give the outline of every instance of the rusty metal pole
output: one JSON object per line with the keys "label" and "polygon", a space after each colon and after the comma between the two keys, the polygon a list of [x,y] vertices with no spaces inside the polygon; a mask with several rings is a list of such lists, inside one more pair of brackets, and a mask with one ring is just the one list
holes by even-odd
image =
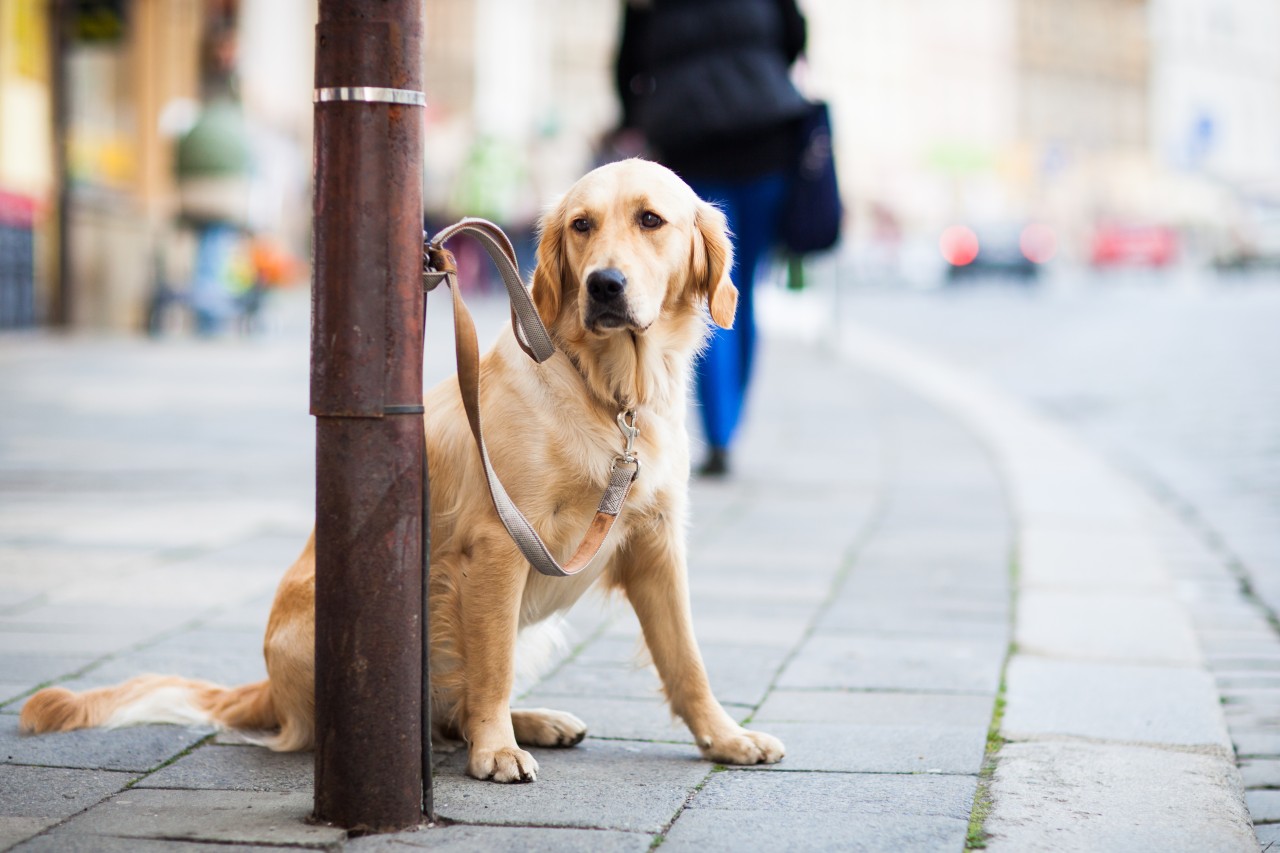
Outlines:
{"label": "rusty metal pole", "polygon": [[51,45],[51,62],[50,71],[52,103],[53,166],[56,183],[56,207],[54,219],[55,240],[53,289],[49,315],[51,325],[64,328],[70,326],[74,315],[72,302],[73,296],[70,265],[72,237],[70,231],[72,195],[70,187],[68,133],[70,121],[70,96],[67,69],[67,56],[70,46],[74,7],[68,0],[53,0],[49,6]]}
{"label": "rusty metal pole", "polygon": [[421,225],[423,0],[319,0],[316,51],[314,257],[311,400],[317,421],[315,818],[356,831],[390,831],[418,825],[430,811],[430,767],[424,767],[424,633],[423,488]]}

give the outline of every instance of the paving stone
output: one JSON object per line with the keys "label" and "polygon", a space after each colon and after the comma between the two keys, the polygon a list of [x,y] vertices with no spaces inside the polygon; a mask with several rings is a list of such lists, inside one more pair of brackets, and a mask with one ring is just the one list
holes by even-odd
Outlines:
{"label": "paving stone", "polygon": [[860,571],[861,564],[908,562],[926,564],[933,563],[1008,567],[1010,544],[1002,529],[984,525],[975,525],[971,528],[922,536],[918,527],[905,529],[898,536],[888,536],[880,527],[874,537],[858,554],[855,571]]}
{"label": "paving stone", "polygon": [[0,816],[11,817],[63,819],[91,806],[108,796],[119,791],[136,778],[138,774],[113,772],[91,771],[66,768],[0,765]]}
{"label": "paving stone", "polygon": [[1246,792],[1246,801],[1252,818],[1255,823],[1275,823],[1280,822],[1280,790],[1251,790]]}
{"label": "paving stone", "polygon": [[[226,853],[228,844],[217,842],[208,843],[132,837],[117,837],[91,834],[75,835],[57,830],[14,848],[21,853]],[[300,848],[291,846],[277,846],[236,843],[234,850],[252,853],[280,853],[295,852]]]}
{"label": "paving stone", "polygon": [[1275,788],[1280,789],[1280,758],[1245,758],[1239,761],[1239,768],[1245,788]]}
{"label": "paving stone", "polygon": [[1257,843],[1240,795],[1234,767],[1226,757],[1171,750],[1062,741],[1006,744],[999,753],[991,790],[993,806],[984,826],[991,836],[987,849],[995,853],[1121,850],[1131,853],[1152,853],[1220,851],[1257,851]]}
{"label": "paving stone", "polygon": [[842,597],[855,600],[862,598],[907,597],[926,589],[940,597],[955,595],[982,597],[991,602],[1010,602],[1010,579],[1008,565],[992,565],[989,561],[969,566],[942,561],[926,563],[910,562],[899,564],[869,564],[859,561],[840,591]]}
{"label": "paving stone", "polygon": [[115,634],[144,637],[175,629],[207,610],[207,606],[194,604],[183,607],[158,608],[84,604],[41,604],[0,618],[0,637],[5,632],[13,630],[48,632],[82,631],[91,628]]}
{"label": "paving stone", "polygon": [[1231,656],[1219,656],[1207,658],[1207,665],[1217,675],[1233,675],[1241,672],[1280,673],[1280,654],[1265,656],[1261,654],[1255,657]]}
{"label": "paving stone", "polygon": [[978,639],[1007,644],[1011,630],[1008,617],[1009,607],[1007,599],[989,603],[971,604],[953,601],[929,601],[918,598],[854,597],[841,595],[825,610],[816,625],[816,632],[824,634],[874,634],[882,636],[947,637]]}
{"label": "paving stone", "polygon": [[1263,756],[1280,755],[1280,730],[1273,726],[1254,728],[1234,726],[1231,729],[1231,737],[1240,756]]}
{"label": "paving stone", "polygon": [[1132,742],[1230,747],[1212,678],[1203,671],[1179,668],[1068,662],[1017,655],[1010,661],[1007,677],[1006,708],[1001,731],[1009,739],[1062,735]]}
{"label": "paving stone", "polygon": [[278,753],[262,747],[205,745],[141,780],[135,787],[142,788],[215,789],[226,790],[310,792],[314,789],[314,755],[310,752]]}
{"label": "paving stone", "polygon": [[1255,702],[1237,702],[1223,705],[1224,715],[1230,727],[1247,729],[1256,728],[1276,727],[1280,726],[1280,708]]}
{"label": "paving stone", "polygon": [[1263,853],[1269,853],[1280,848],[1280,824],[1270,824],[1266,825],[1255,825],[1255,832],[1260,846]]}
{"label": "paving stone", "polygon": [[1270,649],[1274,643],[1275,636],[1273,631],[1260,632],[1256,631],[1240,632],[1219,630],[1207,631],[1198,631],[1200,641],[1207,659],[1228,655],[1252,655],[1260,649]]}
{"label": "paving stone", "polygon": [[589,642],[573,658],[573,663],[591,665],[615,665],[621,668],[646,667],[652,663],[647,649],[638,635],[618,636],[605,634]]}
{"label": "paving stone", "polygon": [[1215,680],[1221,689],[1226,690],[1259,688],[1263,689],[1280,690],[1280,674],[1266,673],[1242,673],[1214,672]]}
{"label": "paving stone", "polygon": [[[722,702],[756,706],[763,698],[789,651],[778,647],[741,644],[701,643],[700,647],[714,695]],[[585,664],[573,661],[536,685],[538,695],[585,695],[594,697],[651,699],[662,696],[657,672],[649,667],[637,668],[632,663]]]}
{"label": "paving stone", "polygon": [[59,818],[0,816],[0,849],[7,850],[55,825],[59,822]]}
{"label": "paving stone", "polygon": [[85,652],[80,654],[56,655],[15,653],[7,650],[0,654],[0,681],[16,684],[26,684],[28,689],[51,682],[58,678],[82,669],[101,657],[105,652],[101,650]]}
{"label": "paving stone", "polygon": [[1199,645],[1181,606],[1172,599],[1152,597],[1148,594],[1130,594],[1028,589],[1019,594],[1016,635],[1019,648],[1026,653],[1065,658],[1150,663],[1193,664],[1200,662]]}
{"label": "paving stone", "polygon": [[0,764],[13,764],[128,771],[148,771],[177,755],[211,734],[211,728],[167,725],[143,726],[111,730],[89,729],[40,735],[19,734],[17,715],[3,714],[0,718]]}
{"label": "paving stone", "polygon": [[785,583],[779,583],[775,574],[744,574],[737,567],[700,565],[696,571],[691,571],[689,575],[691,598],[696,602],[714,599],[723,602],[744,602],[750,604],[781,602],[784,606],[802,605],[815,609],[828,597],[834,574],[822,574],[810,576],[788,576]]}
{"label": "paving stone", "polygon": [[449,853],[491,853],[495,851],[521,851],[525,853],[647,853],[653,842],[652,834],[605,830],[538,827],[518,827],[454,825],[439,827],[426,827],[406,832],[359,838],[347,843],[343,849],[352,853],[402,853],[406,849],[427,849]]}
{"label": "paving stone", "polygon": [[988,727],[993,713],[993,697],[973,695],[877,692],[774,690],[751,718],[753,722],[838,723],[866,725],[932,726]]}
{"label": "paving stone", "polygon": [[[754,646],[767,646],[786,651],[793,649],[809,630],[813,617],[812,608],[791,616],[770,616],[764,615],[749,617],[745,614],[694,612],[693,624],[695,636],[702,643],[730,644],[748,641]],[[621,629],[611,625],[609,635],[621,635]]]}
{"label": "paving stone", "polygon": [[823,688],[907,690],[996,693],[1006,646],[999,642],[965,639],[951,640],[883,637],[875,635],[857,636],[816,635],[808,639],[777,681],[777,686],[784,688]]}
{"label": "paving stone", "polygon": [[498,825],[584,827],[656,833],[669,823],[696,786],[706,778],[713,765],[700,759],[692,746],[614,742],[588,739],[575,748],[558,750],[530,749],[540,765],[537,782],[526,785],[503,785],[475,780],[464,775],[466,758],[464,749],[440,757],[436,775],[435,806],[437,815],[450,821]]}
{"label": "paving stone", "polygon": [[229,791],[191,791],[135,788],[114,797],[67,822],[56,830],[56,834],[105,836],[241,843],[311,846],[335,842],[345,837],[345,831],[306,822],[313,810],[313,796],[305,793]]}
{"label": "paving stone", "polygon": [[1168,588],[1168,576],[1166,567],[1150,533],[1140,528],[1129,532],[1068,525],[1032,524],[1021,529],[1019,539],[1019,561],[1021,582],[1027,586],[1050,586],[1080,589],[1091,592],[1129,588]]}
{"label": "paving stone", "polygon": [[[622,699],[584,695],[558,695],[543,693],[539,687],[521,697],[517,707],[532,708],[544,707],[572,713],[587,724],[589,738],[693,743],[692,736],[683,722],[672,717],[666,701],[658,697],[647,699]],[[745,717],[749,711],[743,710],[736,716]]]}
{"label": "paving stone", "polygon": [[[692,547],[689,556],[689,573],[695,576],[703,566],[733,568],[745,574],[755,573],[761,576],[776,575],[785,569],[786,573],[797,572],[810,578],[832,577],[846,561],[847,544],[816,546],[809,546],[802,542],[788,542],[771,548],[765,543],[725,543],[712,545],[703,541]],[[782,537],[771,533],[771,540],[775,543],[782,542]]]}
{"label": "paving stone", "polygon": [[202,639],[185,640],[177,636],[143,649],[117,654],[76,678],[60,681],[60,685],[71,690],[84,690],[108,684],[118,684],[144,672],[155,672],[162,675],[176,675],[228,685],[246,684],[266,678],[266,664],[262,658],[262,638],[256,634],[244,634],[220,648],[201,647]]}
{"label": "paving stone", "polygon": [[752,850],[785,850],[789,853],[828,853],[835,850],[844,853],[868,853],[958,850],[963,849],[968,819],[856,814],[834,814],[817,822],[811,814],[794,814],[763,810],[716,811],[712,810],[686,810],[667,832],[661,848],[665,852],[685,851],[737,853]]}
{"label": "paving stone", "polygon": [[977,782],[976,777],[920,774],[759,773],[733,769],[713,774],[689,804],[689,810],[753,811],[765,808],[775,814],[824,815],[834,813],[907,817],[929,817],[968,821]]}
{"label": "paving stone", "polygon": [[1269,704],[1273,707],[1280,701],[1280,688],[1274,687],[1235,687],[1219,685],[1221,695],[1224,706],[1241,705],[1265,706]]}
{"label": "paving stone", "polygon": [[[653,699],[662,697],[660,680],[655,670],[651,666],[637,667],[624,663],[606,664],[586,664],[572,661],[535,685],[534,690],[539,697],[572,696],[589,696],[597,698],[624,699]],[[526,702],[522,699],[517,705],[526,706]]]}
{"label": "paving stone", "polygon": [[236,657],[247,661],[261,660],[263,652],[263,640],[265,625],[244,629],[234,629],[201,625],[166,636],[160,641],[150,644],[140,651],[150,654],[172,654],[189,653],[195,655],[218,655]]}
{"label": "paving stone", "polygon": [[[257,631],[260,635],[265,631],[274,597],[274,589],[270,593],[260,594],[228,606],[222,610],[202,618],[202,625],[206,627],[245,631]],[[281,575],[283,575],[284,569],[282,564]]]}
{"label": "paving stone", "polygon": [[107,630],[54,632],[12,629],[0,632],[0,642],[7,651],[15,654],[31,656],[52,655],[60,657],[95,657],[127,648],[154,636],[154,632],[148,629],[111,631]]}
{"label": "paving stone", "polygon": [[748,727],[766,732],[782,740],[787,752],[782,762],[772,765],[759,765],[749,769],[763,771],[836,771],[840,772],[977,774],[981,768],[987,733],[987,724],[965,727],[951,726],[912,726],[766,722],[751,722]]}

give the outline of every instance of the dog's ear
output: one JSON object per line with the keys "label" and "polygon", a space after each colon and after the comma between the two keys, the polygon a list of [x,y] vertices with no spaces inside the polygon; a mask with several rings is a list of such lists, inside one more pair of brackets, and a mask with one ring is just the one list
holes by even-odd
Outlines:
{"label": "dog's ear", "polygon": [[564,236],[565,200],[562,199],[542,214],[539,225],[540,235],[535,268],[532,283],[532,298],[543,323],[549,327],[553,325],[559,314],[561,302],[561,292],[565,269]]}
{"label": "dog's ear", "polygon": [[697,209],[692,264],[695,287],[698,293],[705,295],[712,321],[722,328],[728,329],[732,327],[738,300],[738,292],[730,277],[733,264],[733,250],[725,214],[713,205],[700,200]]}

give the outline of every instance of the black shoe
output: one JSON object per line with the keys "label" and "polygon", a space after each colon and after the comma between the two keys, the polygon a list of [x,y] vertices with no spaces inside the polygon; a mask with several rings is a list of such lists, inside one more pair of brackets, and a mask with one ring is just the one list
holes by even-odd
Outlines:
{"label": "black shoe", "polygon": [[705,461],[698,471],[699,475],[705,477],[724,477],[729,473],[728,456],[727,449],[719,447],[711,447]]}

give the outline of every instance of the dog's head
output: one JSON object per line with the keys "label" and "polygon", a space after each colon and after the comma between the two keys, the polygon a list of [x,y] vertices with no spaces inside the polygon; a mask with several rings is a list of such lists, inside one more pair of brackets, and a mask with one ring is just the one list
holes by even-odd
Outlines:
{"label": "dog's head", "polygon": [[725,217],[717,208],[699,199],[672,171],[652,162],[633,159],[602,166],[583,177],[543,216],[532,295],[544,323],[571,337],[603,337],[623,332],[641,335],[664,319],[708,309],[713,322],[726,329],[732,325],[738,294],[730,279],[732,252]]}

